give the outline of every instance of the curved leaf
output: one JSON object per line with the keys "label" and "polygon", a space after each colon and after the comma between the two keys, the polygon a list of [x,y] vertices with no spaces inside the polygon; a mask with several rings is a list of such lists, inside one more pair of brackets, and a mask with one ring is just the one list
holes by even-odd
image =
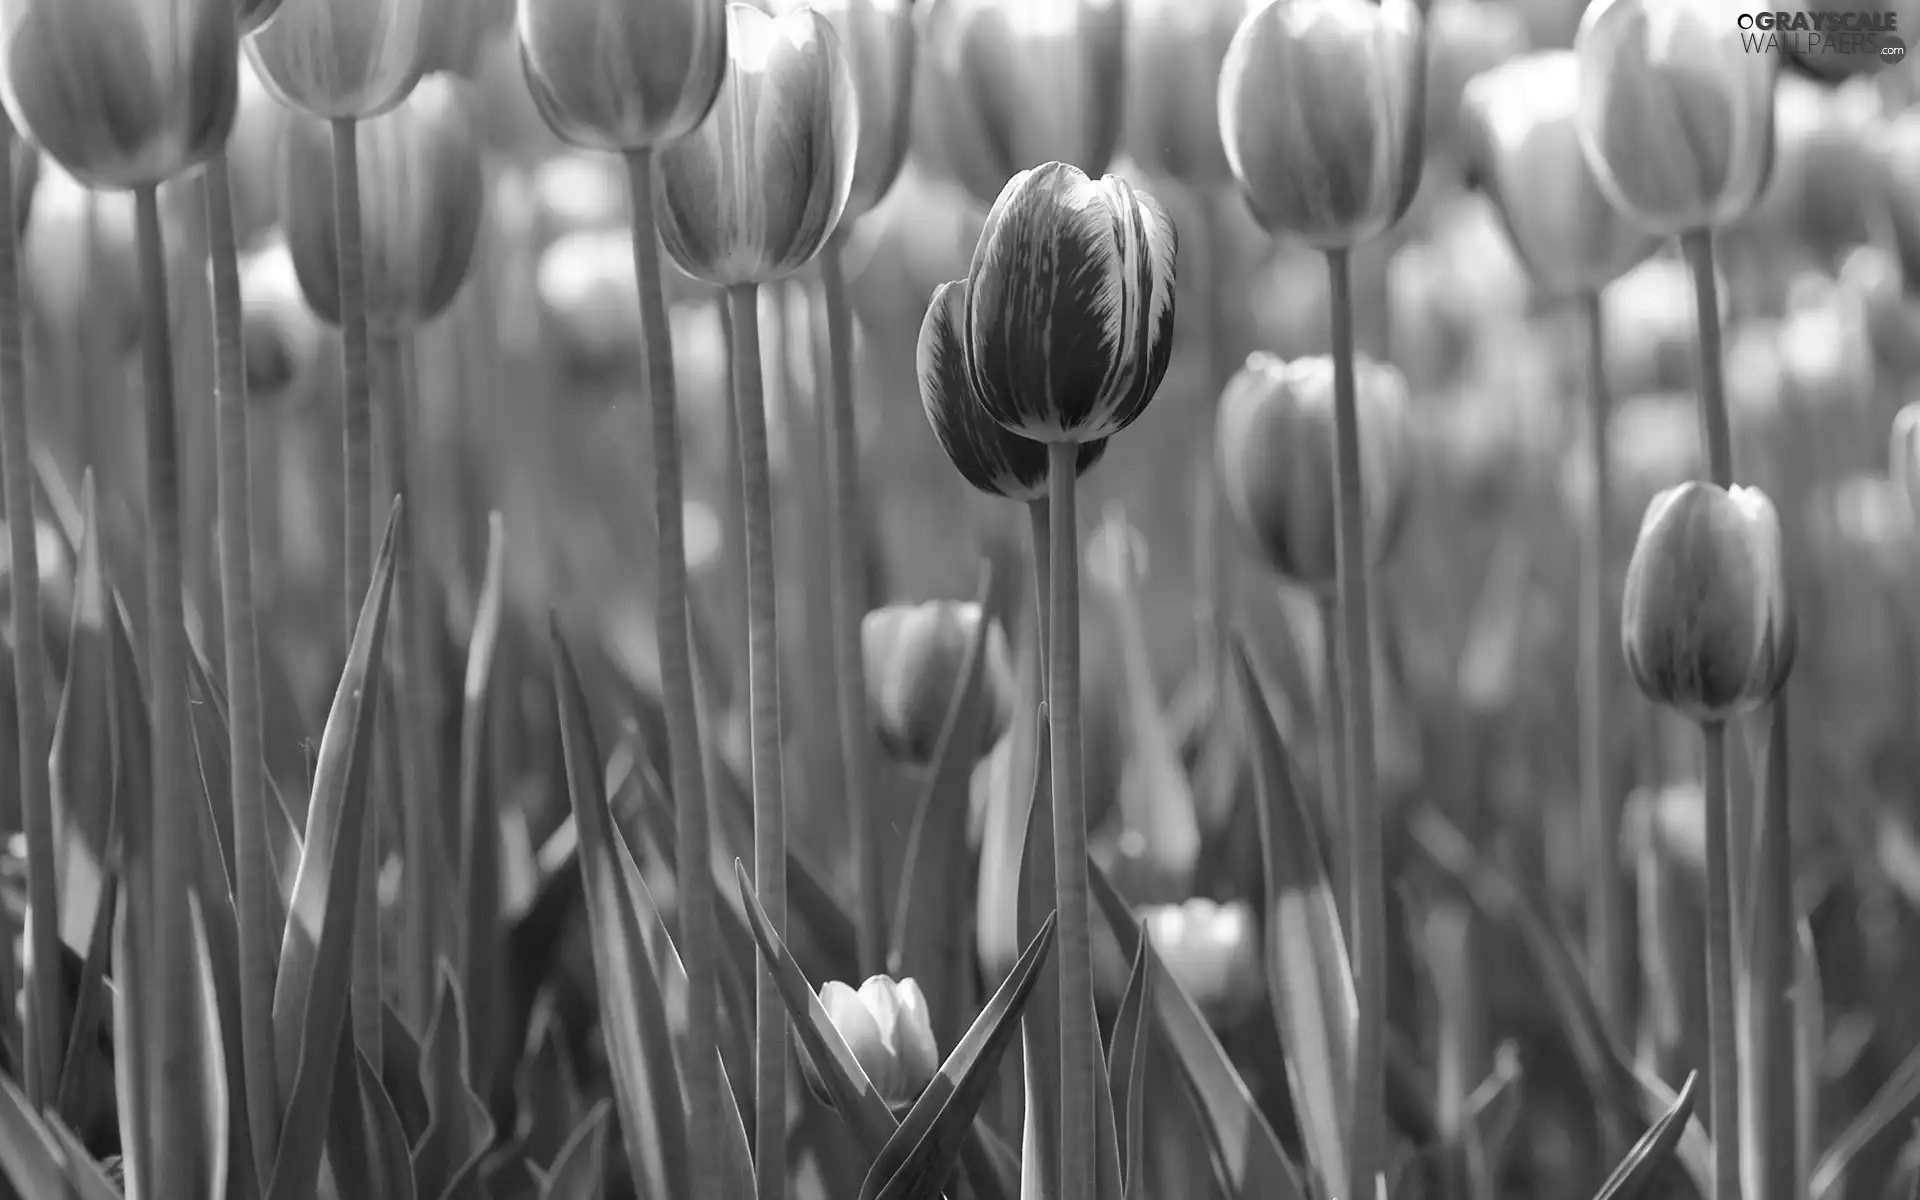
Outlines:
{"label": "curved leaf", "polygon": [[[1152,1026],[1147,1018],[1151,981],[1144,952],[1136,954],[1111,1034],[1108,1065],[1126,1200],[1146,1200],[1144,1117],[1144,1097],[1149,1030]],[[1142,930],[1141,945],[1147,944]]]}
{"label": "curved leaf", "polygon": [[1597,1193],[1594,1200],[1640,1200],[1648,1186],[1673,1156],[1692,1112],[1698,1072],[1690,1072],[1671,1108],[1644,1134]]}
{"label": "curved leaf", "polygon": [[539,1200],[601,1200],[603,1194],[609,1105],[602,1099],[591,1111],[583,1122],[578,1126],[540,1182]]}

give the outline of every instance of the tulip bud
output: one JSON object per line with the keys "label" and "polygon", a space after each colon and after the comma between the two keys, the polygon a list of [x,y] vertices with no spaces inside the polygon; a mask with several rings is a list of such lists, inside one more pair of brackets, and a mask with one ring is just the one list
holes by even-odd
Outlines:
{"label": "tulip bud", "polygon": [[[862,623],[869,707],[883,749],[899,762],[927,765],[936,753],[950,707],[963,682],[968,648],[985,614],[974,602],[931,601],[919,604],[887,606],[867,613]],[[996,624],[988,630],[983,685],[988,724],[981,743],[983,749],[999,737],[1008,723],[1012,686],[1010,656],[1001,628]]]}
{"label": "tulip bud", "polygon": [[[456,77],[441,72],[422,81],[398,107],[361,123],[359,161],[368,320],[375,329],[400,330],[431,320],[446,309],[467,277],[474,256],[486,188],[466,85]],[[331,136],[326,123],[299,116],[289,123],[283,170],[283,205],[287,237],[304,291],[317,316],[337,327],[341,320],[332,178]]]}
{"label": "tulip bud", "polygon": [[1920,521],[1920,402],[1911,402],[1897,412],[1892,425],[1889,462],[1889,477],[1903,492],[1916,521]]}
{"label": "tulip bud", "polygon": [[844,227],[868,212],[891,190],[906,160],[916,57],[916,39],[910,0],[815,0],[808,6],[828,20],[837,35],[853,81],[858,115],[857,151],[851,188],[841,222]]}
{"label": "tulip bud", "polygon": [[1147,935],[1169,972],[1215,1027],[1228,1027],[1247,1017],[1265,996],[1258,927],[1251,909],[1244,900],[1221,903],[1197,897],[1184,902],[1150,907],[1142,913]]}
{"label": "tulip bud", "polygon": [[721,286],[769,282],[793,274],[818,254],[842,215],[852,186],[859,127],[854,87],[835,34],[825,18],[805,8],[777,18],[737,3],[727,11],[728,68],[710,118],[692,134],[661,149],[653,202],[662,242],[671,257],[688,275]]}
{"label": "tulip bud", "polygon": [[925,998],[914,980],[875,976],[866,980],[857,991],[840,981],[830,981],[820,990],[820,1001],[850,1052],[883,1100],[895,1108],[910,1106],[938,1073],[940,1062]]}
{"label": "tulip bud", "polygon": [[1734,487],[1730,491],[1702,481],[1692,481],[1658,495],[1647,510],[1628,569],[1622,608],[1622,645],[1630,672],[1646,697],[1699,721],[1721,721],[1769,701],[1785,684],[1797,646],[1795,620],[1788,592],[1779,519],[1770,500],[1755,488]]}
{"label": "tulip bud", "polygon": [[937,157],[978,201],[990,204],[1013,175],[1049,162],[1065,162],[1090,175],[1106,172],[1118,148],[1125,105],[1126,9],[1122,0],[941,0],[926,11],[920,70],[928,133],[940,142]]}
{"label": "tulip bud", "polygon": [[1136,420],[1158,389],[1171,358],[1178,232],[1157,200],[1111,175],[1094,182],[1077,168],[1056,162],[1014,176],[993,205],[974,256],[965,297],[966,366],[976,396],[992,418],[1014,433],[1042,442],[1086,442],[1108,438]]}
{"label": "tulip bud", "polygon": [[283,0],[275,18],[247,41],[248,53],[268,88],[287,107],[323,120],[370,118],[400,104],[422,75],[438,15],[431,0]]}
{"label": "tulip bud", "polygon": [[[1026,503],[1047,493],[1049,464],[1046,446],[1007,430],[989,415],[970,386],[966,373],[964,331],[968,283],[956,280],[937,288],[922,326],[916,354],[916,366],[923,405],[936,439],[965,481],[984,493]],[[1107,439],[1080,443],[1077,473],[1084,474],[1106,453]]]}
{"label": "tulip bud", "polygon": [[1735,19],[1742,8],[1731,0],[1595,0],[1584,13],[1574,45],[1580,68],[1579,137],[1599,185],[1616,207],[1649,230],[1663,236],[1730,224],[1751,209],[1768,184],[1774,152],[1773,88],[1778,66],[1777,55],[1749,52]]}
{"label": "tulip bud", "polygon": [[1429,155],[1457,149],[1465,90],[1472,80],[1527,52],[1529,41],[1523,18],[1514,8],[1504,4],[1481,3],[1476,0],[1439,0],[1428,9],[1429,64],[1426,92],[1426,142]]}
{"label": "tulip bud", "polygon": [[303,298],[292,253],[283,237],[276,236],[242,256],[239,266],[242,307],[242,338],[245,354],[247,395],[255,401],[269,401],[287,397],[299,398],[310,390],[321,355],[324,332]]}
{"label": "tulip bud", "polygon": [[1515,249],[1540,287],[1557,296],[1597,292],[1657,250],[1659,240],[1621,217],[1600,190],[1581,149],[1575,120],[1579,97],[1578,60],[1572,52],[1558,49],[1513,59],[1474,78],[1464,89],[1461,117],[1462,147],[1469,169],[1494,203]]}
{"label": "tulip bud", "polygon": [[1216,88],[1226,52],[1251,5],[1250,0],[1133,0],[1128,9],[1128,56],[1126,70],[1126,151],[1135,162],[1151,173],[1195,187],[1209,187],[1232,179],[1221,140]]}
{"label": "tulip bud", "polygon": [[1424,160],[1423,20],[1407,0],[1269,0],[1242,23],[1225,58],[1218,85],[1220,128],[1227,159],[1255,217],[1271,234],[1294,234],[1320,249],[1346,247],[1381,236],[1399,222],[1413,202]]}
{"label": "tulip bud", "polygon": [[14,125],[82,182],[94,187],[124,189],[158,184],[198,167],[224,146],[233,121],[238,89],[238,28],[235,0],[63,0],[57,3],[0,0],[0,96]]}
{"label": "tulip bud", "polygon": [[653,148],[686,136],[702,123],[715,104],[728,64],[729,24],[723,0],[518,0],[516,27],[527,86],[541,115],[559,138],[582,148],[621,152]]}
{"label": "tulip bud", "polygon": [[[1217,462],[1228,504],[1243,535],[1275,571],[1313,588],[1332,585],[1336,572],[1336,500],[1334,446],[1333,362],[1324,356],[1285,362],[1270,354],[1256,352],[1229,384],[1221,396],[1217,428]],[[1396,368],[1357,357],[1355,391],[1360,439],[1362,501],[1370,559],[1377,563],[1390,552],[1407,513],[1412,459],[1405,383]]]}

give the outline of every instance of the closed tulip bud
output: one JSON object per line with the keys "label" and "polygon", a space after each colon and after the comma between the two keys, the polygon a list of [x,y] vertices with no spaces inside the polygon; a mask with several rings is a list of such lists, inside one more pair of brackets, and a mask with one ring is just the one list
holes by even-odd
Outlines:
{"label": "closed tulip bud", "polygon": [[839,39],[853,81],[858,115],[857,149],[852,184],[841,221],[847,225],[872,210],[892,188],[904,165],[908,146],[917,43],[910,0],[815,0],[808,6],[829,21]]}
{"label": "closed tulip bud", "polygon": [[991,209],[970,269],[966,297],[966,365],[975,395],[991,417],[1016,434],[1041,442],[1087,442],[1108,438],[1136,420],[1155,394],[1167,369],[1173,341],[1177,231],[1159,202],[1113,175],[1094,181],[1075,167],[1055,162],[1013,177]]}
{"label": "closed tulip bud", "polygon": [[[1048,459],[1046,446],[1007,430],[989,415],[970,386],[966,373],[964,329],[968,283],[957,281],[941,285],[928,308],[917,345],[916,364],[922,403],[936,439],[964,480],[984,493],[1026,503],[1045,496],[1048,488]],[[1082,474],[1100,460],[1109,444],[1105,438],[1080,444],[1077,470]]]}
{"label": "closed tulip bud", "polygon": [[157,184],[198,167],[224,146],[233,122],[238,90],[238,28],[235,0],[62,0],[56,3],[0,0],[0,96],[14,125],[77,178],[92,187],[126,189]]}
{"label": "closed tulip bud", "polygon": [[1564,296],[1597,292],[1653,253],[1659,240],[1620,215],[1602,193],[1581,149],[1575,118],[1579,100],[1578,59],[1571,51],[1555,50],[1517,57],[1472,79],[1462,98],[1461,146],[1469,170],[1497,208],[1514,248],[1541,289]]}
{"label": "closed tulip bud", "polygon": [[1901,488],[1916,520],[1920,522],[1920,402],[1906,404],[1897,414],[1892,425],[1889,464],[1889,478]]}
{"label": "closed tulip bud", "polygon": [[1255,217],[1270,233],[1294,235],[1321,249],[1346,247],[1381,236],[1397,224],[1413,202],[1424,160],[1424,32],[1418,11],[1406,0],[1270,0],[1243,21],[1223,63],[1218,86],[1220,130],[1227,158]]}
{"label": "closed tulip bud", "polygon": [[882,1099],[895,1109],[912,1105],[939,1070],[940,1062],[925,998],[915,980],[875,976],[866,980],[857,991],[840,981],[830,981],[820,990],[820,1001],[843,1041]]}
{"label": "closed tulip bud", "polygon": [[1258,927],[1251,908],[1242,900],[1220,903],[1197,896],[1182,903],[1153,906],[1141,913],[1148,937],[1171,975],[1214,1026],[1229,1027],[1248,1016],[1265,996]]}
{"label": "closed tulip bud", "polygon": [[[1291,580],[1313,587],[1331,586],[1335,578],[1337,543],[1332,359],[1320,357],[1284,362],[1270,354],[1256,352],[1227,386],[1221,397],[1217,429],[1217,465],[1229,507],[1245,538],[1272,568]],[[1361,357],[1355,361],[1363,511],[1366,517],[1366,542],[1373,562],[1383,559],[1394,544],[1407,512],[1412,460],[1406,385],[1396,368]]]}
{"label": "closed tulip bud", "polygon": [[1748,213],[1768,185],[1774,153],[1774,85],[1778,56],[1748,51],[1735,20],[1743,8],[1733,0],[1594,0],[1583,15],[1574,47],[1580,66],[1579,136],[1600,187],[1616,207],[1649,230],[1663,236],[1727,225]]}
{"label": "closed tulip bud", "polygon": [[1784,686],[1797,647],[1797,632],[1787,587],[1780,524],[1772,503],[1755,488],[1728,489],[1693,480],[1659,495],[1647,509],[1627,572],[1622,609],[1623,650],[1631,674],[1646,697],[1699,721],[1721,721],[1767,702]]}
{"label": "closed tulip bud", "polygon": [[921,66],[923,111],[931,118],[927,132],[941,143],[936,156],[980,203],[991,203],[1012,175],[1048,162],[1065,162],[1092,176],[1107,171],[1119,146],[1125,109],[1126,7],[1122,0],[939,0],[926,12]]}
{"label": "closed tulip bud", "polygon": [[239,265],[242,306],[242,337],[245,354],[247,395],[256,402],[302,397],[310,390],[321,355],[324,332],[304,300],[291,251],[283,238],[276,236],[243,256]]}
{"label": "closed tulip bud", "polygon": [[[967,650],[985,616],[977,602],[931,601],[919,604],[887,606],[867,613],[862,623],[869,707],[882,748],[897,761],[919,765],[929,763],[937,750],[950,706],[964,680]],[[983,749],[1003,732],[1008,721],[1012,689],[1010,653],[998,624],[988,630],[983,685],[988,725],[984,731]]]}
{"label": "closed tulip bud", "polygon": [[[396,332],[432,320],[447,308],[466,279],[474,257],[486,189],[468,95],[459,78],[442,72],[424,79],[398,107],[361,123],[359,160],[367,313],[373,328]],[[332,155],[328,125],[309,118],[295,118],[288,127],[282,192],[285,228],[303,289],[316,314],[336,327],[341,321],[334,208],[331,197]]]}
{"label": "closed tulip bud", "polygon": [[516,26],[527,87],[540,114],[562,140],[584,148],[620,152],[653,148],[688,135],[705,120],[716,101],[728,63],[729,24],[723,0],[518,0]]}
{"label": "closed tulip bud", "polygon": [[1126,71],[1126,149],[1129,157],[1151,173],[1197,188],[1227,183],[1232,177],[1221,141],[1217,102],[1217,83],[1226,52],[1251,5],[1250,0],[1133,0],[1128,9],[1128,55]]}
{"label": "closed tulip bud", "polygon": [[364,119],[382,114],[402,101],[424,72],[437,17],[435,0],[283,0],[275,18],[247,41],[248,53],[266,85],[282,103],[295,110],[320,119]]}
{"label": "closed tulip bud", "polygon": [[653,199],[662,242],[675,263],[695,278],[721,286],[769,282],[793,274],[817,255],[840,220],[852,187],[859,127],[853,83],[835,33],[824,17],[806,8],[774,18],[746,4],[728,6],[728,68],[710,119],[692,134],[660,151]]}

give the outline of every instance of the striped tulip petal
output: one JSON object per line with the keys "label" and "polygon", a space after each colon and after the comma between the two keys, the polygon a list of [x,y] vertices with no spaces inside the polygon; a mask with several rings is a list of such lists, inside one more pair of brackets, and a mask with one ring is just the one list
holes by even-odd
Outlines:
{"label": "striped tulip petal", "polygon": [[630,151],[661,145],[684,136],[699,126],[714,104],[727,62],[727,26],[723,0],[518,0],[516,28],[522,67],[535,108],[555,134],[571,145],[597,150]]}

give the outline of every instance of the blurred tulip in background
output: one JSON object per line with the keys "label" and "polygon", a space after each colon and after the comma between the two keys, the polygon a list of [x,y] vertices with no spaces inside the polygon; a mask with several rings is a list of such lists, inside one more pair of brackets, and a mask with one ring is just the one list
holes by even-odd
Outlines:
{"label": "blurred tulip in background", "polygon": [[[931,761],[937,751],[951,700],[962,681],[969,646],[984,618],[978,603],[931,600],[917,605],[895,605],[869,611],[862,621],[869,709],[882,746],[898,761],[921,766]],[[982,732],[984,746],[997,741],[1010,717],[1013,688],[1010,651],[997,623],[988,633],[983,685],[989,724]]]}
{"label": "blurred tulip in background", "polygon": [[817,0],[807,6],[828,20],[835,32],[854,85],[858,115],[857,150],[851,188],[840,222],[850,224],[874,208],[892,188],[906,160],[918,44],[910,0]]}
{"label": "blurred tulip in background", "polygon": [[1246,901],[1218,902],[1198,896],[1181,903],[1151,906],[1142,913],[1146,933],[1172,976],[1216,1028],[1230,1028],[1257,1008],[1264,995],[1258,923]]}
{"label": "blurred tulip in background", "polygon": [[1230,43],[1252,5],[1250,0],[1131,0],[1127,8],[1125,151],[1134,162],[1155,176],[1202,188],[1230,182],[1232,177],[1221,141],[1217,102],[1217,81]]}
{"label": "blurred tulip in background", "polygon": [[526,87],[545,122],[566,142],[588,149],[623,151],[653,147],[690,134],[711,111],[728,63],[728,21],[723,5],[702,0],[519,0],[516,27]]}

